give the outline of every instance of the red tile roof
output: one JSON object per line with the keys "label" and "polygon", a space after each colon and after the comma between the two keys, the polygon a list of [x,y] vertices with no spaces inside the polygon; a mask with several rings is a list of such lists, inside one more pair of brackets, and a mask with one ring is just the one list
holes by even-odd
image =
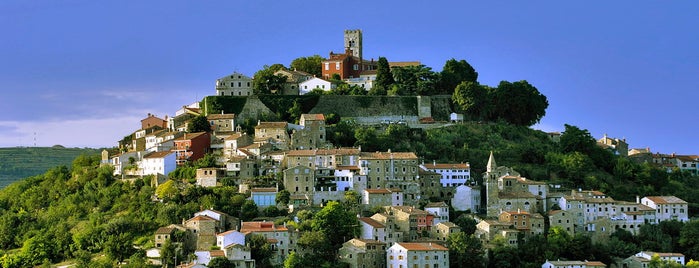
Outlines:
{"label": "red tile roof", "polygon": [[325,121],[325,118],[323,114],[302,114],[301,116],[304,120],[321,121]]}
{"label": "red tile roof", "polygon": [[242,225],[240,231],[241,233],[260,232],[271,232],[284,231],[288,231],[288,229],[284,226],[277,226],[272,222],[242,222]]}
{"label": "red tile roof", "polygon": [[260,123],[256,126],[255,127],[256,129],[261,128],[282,128],[286,129],[288,124],[287,122],[258,122]]}
{"label": "red tile roof", "polygon": [[369,217],[363,217],[359,218],[359,221],[366,223],[375,228],[385,228],[385,225]]}
{"label": "red tile roof", "polygon": [[163,151],[161,152],[154,152],[146,155],[142,158],[162,158],[175,152],[171,151]]}
{"label": "red tile roof", "polygon": [[217,221],[217,220],[208,216],[204,215],[198,215],[200,216],[196,216],[188,220],[187,221],[187,222],[194,221]]}
{"label": "red tile roof", "polygon": [[210,257],[212,258],[221,257],[225,257],[225,254],[223,250],[211,250],[210,253]]}
{"label": "red tile roof", "polygon": [[249,191],[254,192],[277,192],[277,188],[273,187],[269,187],[267,188],[253,188]]}
{"label": "red tile roof", "polygon": [[677,197],[673,196],[648,196],[644,198],[646,198],[650,199],[652,201],[657,204],[687,204],[687,202]]}
{"label": "red tile roof", "polygon": [[406,249],[406,250],[415,251],[448,251],[448,249],[447,248],[436,243],[419,243],[401,242],[397,242],[396,244]]}
{"label": "red tile roof", "polygon": [[434,164],[424,164],[425,169],[470,169],[470,165],[469,163],[451,164],[443,164],[438,163]]}
{"label": "red tile roof", "polygon": [[417,156],[412,152],[376,152],[372,153],[368,152],[362,152],[360,155],[361,158],[366,159],[417,159]]}
{"label": "red tile roof", "polygon": [[207,119],[212,120],[230,119],[235,119],[236,115],[234,114],[209,114],[208,116],[207,114]]}

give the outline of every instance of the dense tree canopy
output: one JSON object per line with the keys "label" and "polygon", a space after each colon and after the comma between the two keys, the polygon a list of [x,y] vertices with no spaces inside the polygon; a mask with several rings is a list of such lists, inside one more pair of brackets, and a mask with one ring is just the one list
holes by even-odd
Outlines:
{"label": "dense tree canopy", "polygon": [[281,64],[274,64],[270,66],[265,65],[262,69],[255,73],[253,77],[253,92],[258,95],[271,94],[281,94],[283,88],[287,80],[286,76],[280,74],[275,76],[275,72],[282,69],[287,69]]}
{"label": "dense tree canopy", "polygon": [[301,71],[308,73],[317,77],[322,77],[322,70],[321,68],[322,62],[326,59],[318,55],[314,55],[307,57],[300,57],[295,59],[291,62],[290,67],[292,70]]}
{"label": "dense tree canopy", "polygon": [[369,95],[386,95],[387,93],[392,87],[395,82],[388,62],[385,57],[379,57],[378,62],[376,79],[371,90],[369,91]]}
{"label": "dense tree canopy", "polygon": [[206,116],[202,115],[197,115],[199,116],[194,117],[188,125],[187,130],[187,132],[193,133],[200,132],[210,132],[211,130],[211,125],[208,120]]}
{"label": "dense tree canopy", "polygon": [[522,81],[512,82],[502,81],[492,93],[492,108],[490,116],[491,120],[497,118],[501,118],[512,124],[526,126],[530,126],[538,122],[546,113],[548,106],[548,99],[533,86],[526,81]]}
{"label": "dense tree canopy", "polygon": [[478,74],[475,70],[467,61],[463,60],[458,61],[452,58],[446,62],[441,72],[440,82],[439,86],[442,91],[442,94],[446,94],[451,95],[454,91],[457,85],[463,82],[477,82]]}

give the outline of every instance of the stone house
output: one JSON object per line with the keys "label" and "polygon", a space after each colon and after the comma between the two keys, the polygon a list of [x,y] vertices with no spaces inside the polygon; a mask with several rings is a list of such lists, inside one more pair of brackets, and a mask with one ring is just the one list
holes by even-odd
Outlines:
{"label": "stone house", "polygon": [[255,142],[265,142],[270,141],[274,148],[281,150],[288,150],[290,141],[289,135],[287,131],[288,127],[288,122],[264,122],[258,121],[258,123],[255,127]]}
{"label": "stone house", "polygon": [[323,147],[327,144],[326,139],[326,135],[325,118],[323,114],[302,114],[300,118],[300,124],[302,127],[291,134],[291,148],[296,150],[303,149],[317,149]]}
{"label": "stone house", "polygon": [[196,170],[196,185],[203,187],[213,187],[220,186],[220,182],[226,175],[226,170],[218,168],[200,168]]}
{"label": "stone house", "polygon": [[350,268],[386,268],[386,253],[387,247],[385,242],[374,240],[354,238],[344,243],[338,254],[339,261],[348,263]]}

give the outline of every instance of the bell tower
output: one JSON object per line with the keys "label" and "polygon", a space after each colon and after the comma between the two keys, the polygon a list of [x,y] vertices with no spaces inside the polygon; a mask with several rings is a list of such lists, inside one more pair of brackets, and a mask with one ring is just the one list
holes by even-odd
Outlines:
{"label": "bell tower", "polygon": [[352,50],[352,56],[357,57],[361,60],[362,59],[362,32],[358,28],[354,30],[344,30],[344,44],[345,50]]}

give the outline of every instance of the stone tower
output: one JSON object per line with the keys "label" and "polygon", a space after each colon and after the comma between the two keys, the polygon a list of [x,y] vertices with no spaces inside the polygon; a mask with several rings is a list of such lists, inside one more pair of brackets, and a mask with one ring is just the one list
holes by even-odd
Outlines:
{"label": "stone tower", "polygon": [[358,29],[354,30],[344,30],[344,44],[345,50],[351,50],[353,56],[358,57],[361,61],[362,57],[362,34],[361,30]]}
{"label": "stone tower", "polygon": [[499,198],[498,175],[496,171],[497,168],[494,157],[493,153],[491,150],[484,177],[484,181],[486,192],[486,206],[487,216],[491,217],[495,213],[499,212]]}

